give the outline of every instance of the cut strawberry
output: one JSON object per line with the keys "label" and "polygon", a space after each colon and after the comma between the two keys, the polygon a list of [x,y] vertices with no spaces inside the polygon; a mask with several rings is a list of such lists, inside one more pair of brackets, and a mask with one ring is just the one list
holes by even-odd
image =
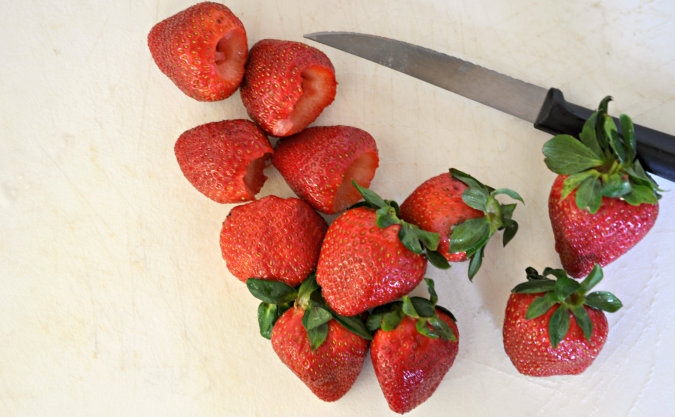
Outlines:
{"label": "cut strawberry", "polygon": [[270,39],[264,39],[255,44],[250,52],[244,81],[241,87],[241,97],[250,117],[269,134],[280,137],[292,135],[301,131],[316,119],[326,106],[332,103],[335,97],[337,84],[332,63],[325,54],[317,49],[303,43]]}
{"label": "cut strawberry", "polygon": [[341,211],[360,200],[361,195],[353,185],[352,180],[364,188],[369,186],[379,162],[378,150],[375,141],[371,135],[360,129],[348,126],[321,126],[308,128],[297,134],[279,141],[273,159],[273,163],[296,194],[309,203],[316,209],[327,214],[333,214]]}
{"label": "cut strawberry", "polygon": [[271,157],[273,150],[266,135],[252,121],[242,119],[209,123],[196,127],[185,132],[180,136],[175,145],[175,156],[184,175],[196,189],[214,201],[221,203],[233,203],[253,200],[267,179],[263,172]]}
{"label": "cut strawberry", "polygon": [[192,98],[202,101],[216,101],[225,99],[234,93],[242,81],[248,54],[248,46],[246,32],[242,23],[225,5],[211,2],[202,2],[186,9],[156,24],[151,30],[148,36],[148,45],[154,60],[161,71],[174,82],[179,89]]}

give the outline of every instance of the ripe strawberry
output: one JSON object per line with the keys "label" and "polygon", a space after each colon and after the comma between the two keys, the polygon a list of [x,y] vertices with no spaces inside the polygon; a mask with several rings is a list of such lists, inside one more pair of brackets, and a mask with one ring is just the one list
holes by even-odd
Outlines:
{"label": "ripe strawberry", "polygon": [[498,194],[506,194],[516,200],[523,202],[519,194],[509,189],[496,190],[479,182],[474,178],[456,169],[450,169],[449,173],[440,174],[427,180],[415,189],[400,206],[402,220],[418,225],[422,229],[441,234],[438,251],[450,262],[459,262],[471,259],[468,274],[471,279],[480,268],[484,254],[484,249],[489,239],[496,231],[504,229],[503,242],[504,246],[513,238],[518,229],[518,223],[511,218],[516,204],[501,204],[495,199]]}
{"label": "ripe strawberry", "polygon": [[425,401],[433,394],[452,365],[458,353],[459,334],[455,319],[449,311],[436,305],[437,297],[433,289],[433,281],[426,279],[432,299],[428,300],[418,297],[403,297],[403,301],[377,308],[369,318],[367,324],[370,330],[376,330],[371,346],[371,359],[379,384],[391,410],[401,414],[410,411]]}
{"label": "ripe strawberry", "polygon": [[220,203],[233,203],[253,200],[267,179],[263,171],[271,157],[273,150],[266,135],[252,121],[240,119],[208,123],[191,129],[183,133],[176,142],[174,149],[178,163],[184,175],[195,188],[209,198]]}
{"label": "ripe strawberry", "polygon": [[247,35],[243,25],[230,9],[221,4],[210,2],[202,2],[188,8],[156,24],[151,30],[148,36],[148,46],[155,62],[161,71],[171,79],[185,94],[199,101],[216,101],[225,99],[235,92],[242,80],[248,53]]}
{"label": "ripe strawberry", "polygon": [[251,277],[281,281],[293,287],[302,282],[309,273],[315,269],[322,241],[327,229],[326,221],[306,203],[296,198],[284,199],[270,195],[253,202],[237,206],[232,209],[223,223],[220,236],[220,243],[222,255],[230,272],[244,282]]}
{"label": "ripe strawberry", "polygon": [[334,101],[337,83],[335,79],[334,68],[327,56],[319,50],[304,43],[271,39],[265,39],[258,42],[251,48],[244,78],[240,92],[243,103],[250,117],[268,133],[278,137],[290,135],[301,131],[317,118],[324,108]]}
{"label": "ripe strawberry", "polygon": [[[546,268],[541,276],[532,268],[527,268],[527,282],[520,284],[513,289],[507,303],[503,328],[503,337],[504,349],[518,371],[522,374],[532,376],[571,375],[580,374],[590,366],[600,352],[606,340],[608,331],[608,323],[603,311],[615,312],[623,305],[612,293],[601,291],[590,293],[587,292],[603,278],[602,270],[597,264],[588,276],[580,283],[568,277],[564,270]],[[547,274],[555,276],[557,280],[546,278]]]}
{"label": "ripe strawberry", "polygon": [[622,114],[620,120],[624,137],[619,136],[615,122],[607,113],[609,96],[601,101],[598,109],[586,122],[578,140],[568,135],[558,135],[547,142],[543,149],[547,166],[558,175],[553,183],[549,197],[549,214],[555,240],[555,247],[560,256],[563,268],[573,277],[580,277],[588,274],[596,263],[604,267],[625,253],[642,239],[654,225],[659,211],[658,201],[660,197],[657,185],[644,170],[636,156],[636,143],[631,118]]}
{"label": "ripe strawberry", "polygon": [[247,281],[247,285],[252,294],[263,301],[259,308],[259,321],[262,335],[271,339],[273,348],[283,363],[291,369],[310,389],[316,396],[325,401],[336,401],[349,391],[360,373],[368,350],[369,341],[372,337],[359,317],[341,317],[325,306],[313,273],[300,286],[297,290],[280,282],[261,280],[252,278]]}
{"label": "ripe strawberry", "polygon": [[354,183],[367,201],[348,210],[335,219],[330,226],[322,245],[316,272],[317,281],[323,290],[323,295],[332,309],[343,315],[352,315],[359,314],[370,308],[390,302],[410,292],[420,283],[426,270],[427,258],[437,265],[437,257],[444,261],[440,255],[434,256],[432,252],[436,250],[439,238],[438,234],[425,231],[398,218],[398,207],[394,202],[384,200],[373,192]]}
{"label": "ripe strawberry", "polygon": [[363,187],[369,187],[379,162],[378,151],[375,141],[371,135],[359,128],[347,126],[322,126],[308,128],[297,134],[283,139],[278,142],[272,162],[296,195],[308,202],[317,210],[327,214],[334,214],[343,210],[361,199],[359,192],[352,184],[352,180]]}

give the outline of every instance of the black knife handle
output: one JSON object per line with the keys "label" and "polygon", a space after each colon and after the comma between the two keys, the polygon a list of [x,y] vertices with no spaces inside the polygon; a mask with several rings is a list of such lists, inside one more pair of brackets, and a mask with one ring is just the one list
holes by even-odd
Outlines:
{"label": "black knife handle", "polygon": [[[582,130],[584,124],[593,111],[566,101],[561,91],[552,87],[548,92],[534,125],[538,129],[554,135],[567,134],[577,137]],[[643,126],[635,125],[634,129],[637,143],[637,156],[645,170],[653,173],[671,181],[675,181],[675,136],[654,130]],[[619,120],[615,117],[614,119],[621,134],[621,126]]]}

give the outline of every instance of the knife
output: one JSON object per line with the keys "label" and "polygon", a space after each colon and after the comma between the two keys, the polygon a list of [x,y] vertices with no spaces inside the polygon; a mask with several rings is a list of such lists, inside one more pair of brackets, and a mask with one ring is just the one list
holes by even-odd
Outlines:
{"label": "knife", "polygon": [[[559,89],[553,88],[548,89],[528,83],[480,66],[433,50],[401,41],[373,35],[350,32],[317,32],[304,35],[304,37],[352,54],[409,75],[517,117],[533,124],[535,128],[554,135],[567,134],[578,137],[584,123],[594,111],[568,102]],[[675,181],[675,136],[635,124],[638,158],[644,169],[671,181]],[[614,118],[620,132],[621,122]]]}

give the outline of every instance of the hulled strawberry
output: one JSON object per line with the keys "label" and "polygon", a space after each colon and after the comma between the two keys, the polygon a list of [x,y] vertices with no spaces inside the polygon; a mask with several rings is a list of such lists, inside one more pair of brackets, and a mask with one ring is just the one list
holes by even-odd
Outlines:
{"label": "hulled strawberry", "polygon": [[272,39],[263,39],[255,44],[250,51],[244,79],[240,92],[243,103],[250,117],[268,133],[276,137],[288,136],[301,131],[316,119],[326,106],[332,103],[335,97],[337,84],[333,65],[325,54],[319,50],[304,43]]}
{"label": "hulled strawberry", "polygon": [[248,50],[246,31],[240,20],[224,5],[212,2],[203,2],[194,5],[156,24],[148,34],[148,45],[153,58],[159,69],[187,95],[199,101],[216,101],[225,99],[234,93],[243,79]]}
{"label": "hulled strawberry", "polygon": [[395,202],[384,200],[369,189],[363,188],[355,184],[364,197],[366,201],[344,212],[331,223],[322,246],[316,272],[317,280],[323,291],[323,295],[332,309],[343,315],[353,315],[397,299],[413,290],[421,281],[426,270],[427,260],[426,254],[434,262],[445,259],[438,254],[432,255],[438,244],[439,234],[427,232],[398,218],[398,207]]}
{"label": "hulled strawberry", "polygon": [[281,140],[277,144],[272,162],[295,194],[312,205],[317,210],[327,214],[333,214],[340,212],[361,199],[361,195],[353,185],[352,181],[363,187],[369,187],[379,162],[378,150],[374,138],[364,130],[349,126],[322,126],[308,128],[299,133]]}
{"label": "hulled strawberry", "polygon": [[486,244],[491,236],[499,230],[504,230],[503,239],[504,246],[514,237],[518,229],[518,224],[512,217],[516,204],[502,204],[495,198],[501,194],[505,194],[516,200],[523,202],[521,196],[515,191],[503,188],[497,190],[483,184],[471,176],[455,169],[450,169],[449,173],[440,174],[425,181],[412,192],[400,206],[401,218],[422,228],[440,235],[438,252],[451,262],[460,262],[470,259],[468,274],[472,280],[482,263]]}
{"label": "hulled strawberry", "polygon": [[263,171],[272,156],[273,150],[267,137],[255,124],[248,120],[241,119],[208,123],[191,129],[183,133],[176,142],[174,150],[180,168],[187,179],[196,189],[209,198],[220,203],[233,203],[253,200],[262,187],[266,179]]}
{"label": "hulled strawberry", "polygon": [[[546,268],[541,276],[534,268],[527,268],[527,282],[517,285],[512,291],[507,303],[503,328],[503,337],[504,349],[518,371],[522,374],[532,376],[571,375],[580,374],[590,366],[604,346],[608,332],[608,323],[603,311],[615,312],[623,305],[613,294],[605,291],[589,292],[603,277],[602,270],[597,264],[588,276],[580,283],[568,277],[564,270]],[[557,279],[546,278],[550,275]]]}
{"label": "hulled strawberry", "polygon": [[353,385],[360,373],[368,351],[369,341],[372,337],[359,317],[346,317],[338,315],[325,305],[313,273],[296,289],[280,282],[249,279],[247,285],[252,294],[262,300],[258,312],[258,316],[262,335],[271,339],[273,349],[280,359],[317,397],[325,401],[336,401],[346,394]]}
{"label": "hulled strawberry", "polygon": [[315,269],[322,241],[327,229],[326,221],[303,201],[296,198],[283,199],[272,195],[232,208],[222,226],[220,237],[221,253],[229,271],[243,282],[252,277],[280,281],[292,286],[296,286],[303,281],[308,274]]}
{"label": "hulled strawberry", "polygon": [[570,135],[558,135],[547,142],[543,148],[546,166],[557,174],[549,196],[549,213],[557,251],[564,269],[573,277],[580,277],[588,274],[596,263],[604,267],[625,253],[641,240],[653,226],[658,215],[659,191],[656,184],[644,170],[636,156],[636,142],[632,121],[627,115],[621,115],[620,120],[623,137],[619,135],[615,122],[606,112],[611,97],[606,97],[601,102],[597,110],[586,122],[578,140]]}
{"label": "hulled strawberry", "polygon": [[371,346],[371,359],[378,382],[391,410],[401,414],[408,412],[427,400],[436,390],[454,362],[458,352],[459,334],[457,325],[453,316],[448,310],[436,305],[437,297],[431,279],[425,279],[431,296],[429,300],[419,297],[404,296],[402,301],[376,308],[367,320],[368,329],[375,332]]}

